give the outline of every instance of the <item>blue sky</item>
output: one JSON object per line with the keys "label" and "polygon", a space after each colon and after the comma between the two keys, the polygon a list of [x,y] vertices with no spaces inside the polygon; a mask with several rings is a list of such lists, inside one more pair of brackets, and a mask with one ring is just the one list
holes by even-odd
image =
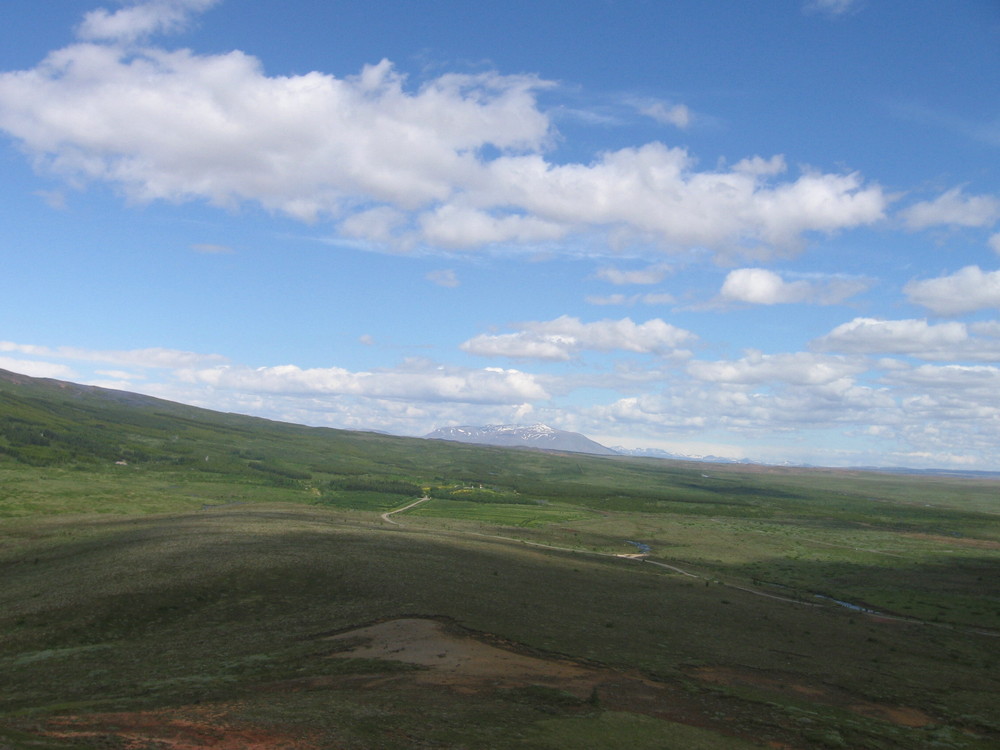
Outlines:
{"label": "blue sky", "polygon": [[317,425],[420,435],[445,425],[543,422],[611,445],[796,463],[1000,470],[1000,7],[992,0],[921,1],[865,0],[504,2],[151,0],[132,2],[5,0],[0,37],[0,161],[3,303],[0,307],[0,368],[145,393],[201,406]]}

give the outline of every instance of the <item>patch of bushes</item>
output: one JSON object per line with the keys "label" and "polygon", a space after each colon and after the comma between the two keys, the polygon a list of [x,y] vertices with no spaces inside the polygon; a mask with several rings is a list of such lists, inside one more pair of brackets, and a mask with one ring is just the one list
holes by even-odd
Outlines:
{"label": "patch of bushes", "polygon": [[481,503],[491,503],[529,505],[537,505],[536,501],[525,497],[514,491],[482,488],[460,487],[462,488],[434,488],[430,493],[435,499],[456,500]]}
{"label": "patch of bushes", "polygon": [[420,497],[423,493],[423,488],[419,485],[406,481],[367,474],[365,475],[344,475],[333,478],[327,483],[326,488],[332,492],[344,491],[361,492],[375,492],[384,494]]}

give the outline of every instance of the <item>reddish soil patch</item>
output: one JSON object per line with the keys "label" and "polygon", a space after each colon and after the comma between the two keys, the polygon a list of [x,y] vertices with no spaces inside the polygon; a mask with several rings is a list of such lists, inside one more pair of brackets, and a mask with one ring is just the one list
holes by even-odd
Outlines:
{"label": "reddish soil patch", "polygon": [[232,707],[221,706],[211,707],[196,707],[128,713],[109,713],[62,717],[48,721],[46,736],[77,740],[89,739],[97,744],[104,740],[114,739],[119,747],[129,750],[234,750],[312,750],[315,745],[301,737],[285,736],[272,731],[253,727],[241,722],[229,722],[225,717]]}

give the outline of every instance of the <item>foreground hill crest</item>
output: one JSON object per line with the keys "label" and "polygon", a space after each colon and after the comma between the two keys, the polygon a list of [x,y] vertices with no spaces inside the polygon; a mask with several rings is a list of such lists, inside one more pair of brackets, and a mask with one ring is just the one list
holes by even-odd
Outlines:
{"label": "foreground hill crest", "polygon": [[502,425],[494,424],[479,426],[464,425],[438,428],[423,437],[429,439],[448,440],[467,443],[513,447],[527,447],[552,450],[585,453],[599,455],[617,455],[616,451],[600,444],[579,433],[559,430],[540,423],[532,425],[506,424]]}

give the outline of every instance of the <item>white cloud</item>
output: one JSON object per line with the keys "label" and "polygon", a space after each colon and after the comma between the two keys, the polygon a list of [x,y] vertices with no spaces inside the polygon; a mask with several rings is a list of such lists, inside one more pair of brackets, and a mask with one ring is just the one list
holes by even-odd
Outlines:
{"label": "white cloud", "polygon": [[216,364],[227,361],[225,357],[215,354],[206,354],[162,348],[150,348],[130,350],[93,350],[74,347],[51,347],[0,341],[0,352],[16,352],[38,357],[78,361],[100,362],[125,366],[149,368],[174,368]]}
{"label": "white cloud", "polygon": [[808,172],[795,181],[772,184],[761,175],[741,171],[693,172],[691,158],[686,150],[654,143],[603,154],[599,160],[587,166],[577,164],[551,165],[539,155],[506,156],[489,163],[491,203],[519,206],[548,221],[561,223],[577,231],[589,226],[616,228],[619,236],[658,242],[667,247],[701,246],[729,252],[760,251],[760,243],[786,251],[798,248],[806,231],[829,231],[871,223],[881,218],[887,201],[879,187],[865,186],[858,173],[839,175]]}
{"label": "white cloud", "polygon": [[994,409],[1000,413],[1000,404],[995,397],[1000,391],[1000,367],[985,365],[976,365],[972,366],[955,364],[941,365],[924,364],[914,368],[897,372],[891,376],[896,380],[947,391],[960,392],[965,396],[972,391],[988,398]]}
{"label": "white cloud", "polygon": [[998,254],[1000,254],[1000,233],[996,233],[991,235],[988,241],[988,245],[992,250]]}
{"label": "white cloud", "polygon": [[390,244],[405,245],[400,240],[399,236],[405,228],[407,221],[407,215],[402,211],[386,206],[381,206],[360,211],[342,220],[338,227],[341,234],[348,237],[368,240],[383,244]]}
{"label": "white cloud", "polygon": [[1000,220],[1000,198],[992,195],[965,195],[959,186],[944,193],[932,201],[920,202],[904,210],[901,214],[907,227],[911,229],[921,229],[936,225],[954,225],[970,227],[988,227]]}
{"label": "white cloud", "polygon": [[776,273],[762,268],[744,268],[732,271],[728,274],[721,288],[720,295],[723,300],[766,305],[806,301],[810,294],[810,286],[806,281],[786,282]]}
{"label": "white cloud", "polygon": [[687,372],[699,380],[718,383],[746,384],[745,385],[779,382],[803,385],[823,385],[850,378],[866,370],[867,365],[855,359],[837,356],[802,353],[768,355],[757,351],[750,351],[742,359],[734,361],[693,361],[687,364]]}
{"label": "white cloud", "polygon": [[638,105],[639,112],[662,124],[671,125],[683,129],[687,128],[691,123],[692,115],[688,107],[682,104],[672,105],[659,101],[650,101]]}
{"label": "white cloud", "polygon": [[654,264],[643,269],[623,270],[613,267],[605,267],[598,269],[595,274],[596,278],[604,280],[616,285],[648,285],[660,283],[670,270],[669,266],[661,264]]}
{"label": "white cloud", "polygon": [[783,174],[787,169],[787,165],[782,155],[776,155],[767,160],[759,156],[750,157],[739,161],[733,167],[733,172],[759,176]]}
{"label": "white cloud", "polygon": [[783,433],[797,434],[806,429],[826,429],[858,422],[868,425],[893,420],[898,413],[898,405],[887,391],[855,384],[848,376],[828,381],[820,377],[817,382],[766,382],[738,383],[718,381],[672,383],[662,393],[625,397],[609,404],[586,409],[586,413],[596,425],[626,424],[632,433],[644,426],[653,427],[660,436],[694,432],[701,441],[723,431],[732,438],[737,435],[753,438],[750,455],[760,455],[759,435],[774,438]]}
{"label": "white cloud", "polygon": [[[0,356],[0,369],[6,370],[32,377],[64,379],[71,379],[78,376],[70,367],[61,364],[42,361],[20,359]],[[0,351],[7,351],[1,347]]]}
{"label": "white cloud", "polygon": [[[305,221],[332,220],[345,236],[407,247],[426,243],[453,250],[499,243],[553,243],[584,233],[673,250],[695,246],[736,256],[742,251],[759,257],[798,250],[808,232],[829,232],[881,220],[888,200],[879,186],[868,184],[857,174],[806,172],[795,179],[777,180],[785,160],[748,158],[729,170],[697,171],[688,151],[655,143],[603,153],[589,163],[554,164],[543,156],[555,136],[549,115],[538,107],[536,95],[551,84],[529,75],[443,75],[414,88],[386,61],[365,67],[359,75],[342,79],[322,73],[268,77],[256,59],[239,51],[213,55],[149,47],[125,50],[113,44],[79,43],[53,52],[35,69],[0,74],[0,127],[21,143],[38,167],[78,184],[94,181],[113,184],[136,202],[205,200],[222,207],[251,202]],[[82,32],[90,38],[121,37],[171,28],[207,2],[169,2],[162,0],[89,17]]]}
{"label": "white cloud", "polygon": [[52,53],[36,70],[0,75],[0,124],[46,160],[50,168],[66,175],[118,183],[136,200],[204,198],[223,206],[248,199],[304,220],[339,214],[342,202],[362,197],[408,209],[447,199],[459,184],[474,178],[479,164],[473,152],[487,143],[501,149],[538,149],[549,136],[549,122],[534,106],[534,91],[547,85],[530,76],[444,75],[413,93],[404,91],[404,80],[387,61],[366,68],[356,78],[340,79],[318,73],[270,78],[262,74],[258,60],[238,52],[209,56],[150,48],[129,56],[114,47],[80,44]]}
{"label": "white cloud", "polygon": [[584,300],[589,304],[603,306],[632,306],[636,304],[641,304],[655,306],[671,305],[677,302],[676,298],[670,293],[648,293],[634,295],[614,294],[601,296],[595,295],[589,295]]}
{"label": "white cloud", "polygon": [[[976,433],[988,449],[995,451],[996,441],[1000,436],[996,425],[1000,424],[1000,402],[996,399],[1000,389],[1000,368],[986,365],[950,365],[925,365],[888,374],[885,379],[899,393],[912,429],[917,430],[926,422],[948,425],[946,432],[953,436],[967,431]],[[946,446],[948,441],[947,435],[940,442]]]}
{"label": "white cloud", "polygon": [[813,343],[816,349],[853,353],[874,354],[878,353],[909,354],[921,356],[950,351],[967,340],[968,334],[965,325],[955,322],[932,325],[923,320],[883,320],[868,318],[856,318],[849,322],[840,325]]}
{"label": "white cloud", "polygon": [[563,224],[530,216],[516,215],[498,216],[480,209],[453,204],[448,204],[422,214],[419,219],[419,229],[422,240],[436,246],[455,249],[509,242],[520,243],[533,243],[556,240],[565,236],[570,229]]}
{"label": "white cloud", "polygon": [[[932,361],[1000,361],[1000,324],[993,322],[979,322],[971,327],[955,321],[931,325],[925,320],[883,320],[868,318],[856,318],[835,328],[829,333],[811,343],[815,350],[869,355],[886,354],[905,355]],[[890,369],[893,364],[887,363],[880,369]]]}
{"label": "white cloud", "polygon": [[527,400],[545,399],[549,396],[533,375],[512,369],[486,368],[475,370],[447,367],[416,361],[401,369],[369,372],[354,372],[338,367],[304,369],[294,365],[251,368],[243,366],[224,366],[209,368],[181,370],[177,374],[180,381],[251,393],[264,393],[362,396],[368,398],[498,404],[521,403]]}
{"label": "white cloud", "polygon": [[1000,271],[985,272],[977,266],[968,266],[951,275],[919,281],[911,281],[904,288],[904,292],[912,302],[923,306],[940,315],[955,315],[993,308],[1000,308]]}
{"label": "white cloud", "polygon": [[688,356],[689,352],[677,348],[696,339],[693,333],[673,326],[657,318],[638,325],[629,318],[583,323],[576,317],[562,316],[552,321],[523,323],[522,330],[515,333],[495,335],[481,334],[463,343],[460,348],[468,353],[484,356],[497,356],[558,361],[567,361],[583,350],[620,351],[667,356]]}
{"label": "white cloud", "polygon": [[1000,338],[1000,320],[994,320],[992,321],[980,321],[969,324],[969,328],[973,333],[984,336],[996,338]]}
{"label": "white cloud", "polygon": [[219,0],[148,0],[144,2],[137,2],[125,8],[112,12],[102,8],[87,13],[77,30],[77,34],[81,39],[131,42],[153,34],[165,32],[170,33],[184,30],[193,15],[204,11],[216,4]]}
{"label": "white cloud", "polygon": [[429,272],[425,275],[426,279],[437,285],[448,288],[453,288],[458,287],[461,283],[452,269],[442,269]]}
{"label": "white cloud", "polygon": [[722,302],[731,302],[769,305],[795,303],[836,304],[866,289],[869,282],[858,279],[829,278],[820,280],[806,280],[786,281],[776,273],[762,268],[744,268],[731,271],[723,282],[719,297]]}
{"label": "white cloud", "polygon": [[145,375],[122,370],[95,370],[96,374],[109,378],[119,382],[129,382],[136,379],[143,379]]}

